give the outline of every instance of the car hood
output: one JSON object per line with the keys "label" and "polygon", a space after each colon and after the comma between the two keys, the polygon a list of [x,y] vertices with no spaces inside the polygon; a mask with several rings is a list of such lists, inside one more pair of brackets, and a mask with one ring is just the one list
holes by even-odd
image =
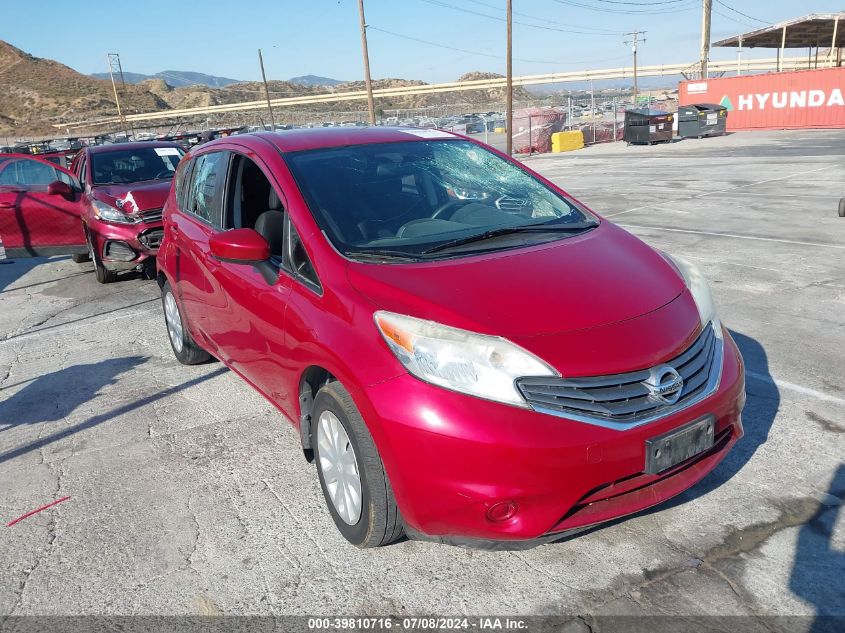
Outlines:
{"label": "car hood", "polygon": [[597,228],[584,234],[536,246],[432,262],[408,264],[376,264],[353,262],[348,265],[347,274],[352,286],[379,308],[481,333],[510,337],[549,334],[594,328],[639,317],[667,305],[685,291],[685,285],[679,273],[658,253],[637,238],[606,220]]}
{"label": "car hood", "polygon": [[[171,185],[171,180],[154,180],[135,183],[104,185],[97,185],[93,187],[92,193],[93,197],[112,206],[116,206],[117,199],[134,201],[135,211],[144,211],[163,207],[169,193]],[[126,211],[132,212],[131,208]]]}

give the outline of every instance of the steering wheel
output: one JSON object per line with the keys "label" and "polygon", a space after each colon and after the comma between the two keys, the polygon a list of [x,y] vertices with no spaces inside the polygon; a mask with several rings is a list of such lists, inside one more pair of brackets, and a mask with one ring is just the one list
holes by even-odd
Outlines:
{"label": "steering wheel", "polygon": [[155,175],[154,179],[162,179],[169,176],[173,177],[172,176],[173,172],[170,170],[162,170]]}
{"label": "steering wheel", "polygon": [[449,218],[460,207],[472,201],[461,199],[453,199],[442,204],[435,210],[431,216],[432,219],[448,219],[443,217],[441,217],[449,213]]}

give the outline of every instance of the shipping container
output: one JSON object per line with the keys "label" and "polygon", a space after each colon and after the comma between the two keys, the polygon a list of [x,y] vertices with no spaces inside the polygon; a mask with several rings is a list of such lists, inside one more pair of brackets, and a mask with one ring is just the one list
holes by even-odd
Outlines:
{"label": "shipping container", "polygon": [[681,82],[679,88],[679,100],[681,106],[704,102],[720,104],[728,110],[727,130],[821,128],[845,128],[845,67],[825,69],[743,76]]}

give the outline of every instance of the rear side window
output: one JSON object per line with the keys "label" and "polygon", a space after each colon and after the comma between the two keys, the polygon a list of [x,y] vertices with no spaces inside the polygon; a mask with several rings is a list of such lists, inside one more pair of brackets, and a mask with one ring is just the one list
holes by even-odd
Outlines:
{"label": "rear side window", "polygon": [[203,154],[194,159],[189,201],[187,210],[204,221],[219,228],[222,224],[222,196],[228,164],[229,152],[212,152]]}

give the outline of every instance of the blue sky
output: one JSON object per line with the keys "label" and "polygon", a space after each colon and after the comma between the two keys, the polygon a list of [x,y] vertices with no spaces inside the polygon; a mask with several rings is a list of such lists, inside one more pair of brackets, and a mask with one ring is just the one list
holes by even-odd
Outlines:
{"label": "blue sky", "polygon": [[[258,79],[257,47],[263,48],[268,78],[281,79],[311,73],[346,80],[362,78],[357,0],[225,0],[136,0],[77,0],[69,4],[58,0],[10,0],[3,9],[0,38],[36,56],[53,58],[83,73],[106,71],[106,52],[120,52],[124,70],[151,74],[164,69],[188,70],[246,80]],[[628,62],[631,53],[620,33],[636,29],[647,30],[646,41],[640,48],[641,64],[693,62],[698,56],[701,15],[699,0],[513,0],[516,24],[514,28],[514,73],[530,74],[617,66]],[[453,80],[471,69],[504,73],[504,0],[365,0],[373,77],[399,77],[433,82]],[[751,18],[773,23],[811,12],[841,11],[842,0],[817,0],[808,6],[791,0],[714,0],[713,41],[765,25]],[[735,59],[734,49],[715,49],[712,59]],[[464,51],[439,48],[407,37],[456,48]],[[757,50],[751,56],[772,56],[774,51]],[[637,12],[611,14],[608,9]]]}

